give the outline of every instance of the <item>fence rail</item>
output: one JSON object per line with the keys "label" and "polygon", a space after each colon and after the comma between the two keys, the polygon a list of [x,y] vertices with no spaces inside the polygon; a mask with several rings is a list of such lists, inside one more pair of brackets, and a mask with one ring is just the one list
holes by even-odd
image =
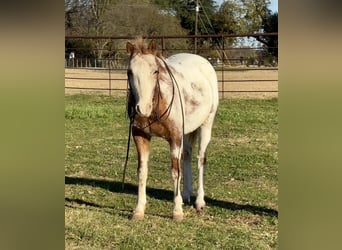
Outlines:
{"label": "fence rail", "polygon": [[[143,37],[147,39],[159,39],[163,55],[170,53],[177,53],[177,51],[183,51],[194,53],[193,48],[187,49],[182,48],[168,47],[167,42],[171,39],[195,39],[222,38],[220,46],[202,47],[198,49],[197,53],[207,58],[213,65],[217,73],[220,96],[222,98],[228,97],[235,94],[243,94],[272,93],[276,97],[278,93],[278,73],[277,58],[264,53],[265,47],[231,47],[225,46],[225,38],[268,36],[277,36],[279,33],[262,33],[260,34],[242,34],[185,36],[165,36]],[[79,56],[77,52],[86,49],[81,47],[66,47],[65,70],[65,86],[66,92],[74,91],[104,91],[111,95],[113,91],[126,93],[127,89],[127,81],[126,72],[128,61],[124,46],[126,41],[134,38],[129,36],[65,36],[66,41],[74,40],[81,41],[97,41],[106,39],[107,43],[111,43],[115,48],[110,47],[102,50],[109,56],[101,59]],[[72,53],[73,57],[69,57],[71,51],[77,51]]]}

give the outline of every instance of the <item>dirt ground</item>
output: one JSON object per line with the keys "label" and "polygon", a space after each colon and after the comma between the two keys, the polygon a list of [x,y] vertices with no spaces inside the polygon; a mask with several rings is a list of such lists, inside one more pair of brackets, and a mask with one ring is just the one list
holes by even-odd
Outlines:
{"label": "dirt ground", "polygon": [[[274,69],[264,69],[256,68],[256,70],[252,70],[249,68],[235,68],[237,69],[226,71],[217,71],[219,92],[220,97],[229,98],[271,98],[279,96],[277,92],[267,92],[270,91],[278,91],[278,70]],[[113,70],[110,72],[106,70],[78,69],[65,69],[65,94],[88,93],[93,93],[117,95],[126,95],[127,82],[125,70]],[[243,92],[245,91],[260,91],[258,92]],[[240,82],[235,82],[235,80],[244,80]],[[271,81],[257,81],[259,80],[273,80]],[[102,88],[106,90],[97,90],[97,88]],[[83,88],[91,88],[89,89],[81,89]],[[221,81],[223,77],[224,82]],[[107,89],[112,89],[111,91]]]}

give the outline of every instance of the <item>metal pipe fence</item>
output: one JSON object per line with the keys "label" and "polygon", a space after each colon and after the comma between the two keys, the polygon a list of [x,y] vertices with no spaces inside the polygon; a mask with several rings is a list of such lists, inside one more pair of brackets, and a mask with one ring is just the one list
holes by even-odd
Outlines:
{"label": "metal pipe fence", "polygon": [[[196,37],[199,42],[203,38],[201,46],[197,46],[197,54],[204,56],[211,62],[217,72],[220,96],[222,98],[228,97],[233,94],[252,93],[272,93],[277,96],[278,90],[278,65],[276,56],[266,53],[270,49],[277,50],[277,47],[272,48],[256,47],[234,47],[226,45],[226,39],[237,38],[263,36],[278,36],[278,33],[262,33],[260,34],[243,34],[183,36],[164,36],[142,37],[146,39],[156,39],[159,43],[161,52],[165,56],[181,52],[188,52],[193,53],[194,46],[190,46]],[[128,57],[125,47],[126,42],[134,38],[129,36],[66,36],[65,75],[65,89],[77,91],[104,91],[110,95],[120,92],[126,93],[127,89],[127,83],[126,71],[128,63]],[[87,48],[85,45],[96,42],[106,44],[103,48]]]}

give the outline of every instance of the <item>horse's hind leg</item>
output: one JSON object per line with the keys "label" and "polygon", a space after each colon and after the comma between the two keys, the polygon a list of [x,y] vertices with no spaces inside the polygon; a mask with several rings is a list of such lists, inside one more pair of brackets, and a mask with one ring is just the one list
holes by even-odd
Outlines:
{"label": "horse's hind leg", "polygon": [[208,119],[206,123],[203,124],[200,128],[199,140],[198,157],[198,169],[199,173],[198,178],[198,186],[196,202],[195,201],[197,211],[202,211],[205,206],[203,180],[204,168],[206,165],[206,150],[211,138],[211,132],[213,121],[213,119]]}
{"label": "horse's hind leg", "polygon": [[182,192],[183,201],[190,203],[190,199],[192,192],[192,168],[191,164],[192,158],[192,149],[195,139],[196,141],[197,135],[197,130],[187,135],[185,135],[183,143],[183,148],[184,146],[183,153],[183,179],[184,177],[183,186],[183,194]]}
{"label": "horse's hind leg", "polygon": [[141,220],[144,218],[144,214],[146,202],[146,185],[148,170],[149,149],[150,145],[150,137],[139,131],[133,129],[133,136],[136,146],[138,154],[138,202],[136,207],[134,211],[132,219],[135,220]]}
{"label": "horse's hind leg", "polygon": [[184,135],[183,146],[183,190],[182,197],[184,202],[186,202],[190,203],[190,198],[192,191],[192,172],[191,163],[192,149],[191,145],[189,141],[189,135],[186,135],[185,137]]}

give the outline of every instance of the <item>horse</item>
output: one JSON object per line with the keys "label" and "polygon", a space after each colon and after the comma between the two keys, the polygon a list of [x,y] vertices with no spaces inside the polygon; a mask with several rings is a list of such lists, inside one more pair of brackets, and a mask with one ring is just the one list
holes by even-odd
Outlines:
{"label": "horse", "polygon": [[[187,53],[178,53],[165,59],[157,49],[156,41],[152,40],[147,44],[141,37],[126,43],[126,47],[129,57],[127,73],[129,88],[127,106],[128,115],[131,121],[131,134],[134,140],[138,156],[138,200],[132,216],[132,220],[140,220],[144,219],[146,200],[146,185],[151,136],[163,137],[169,144],[170,148],[171,168],[171,175],[173,180],[174,202],[172,216],[174,221],[180,221],[184,219],[183,207],[183,200],[190,203],[190,197],[192,193],[192,175],[191,164],[192,150],[195,140],[198,140],[198,168],[199,174],[197,195],[195,203],[197,211],[201,212],[205,208],[203,181],[203,169],[206,164],[206,149],[211,139],[211,132],[219,101],[218,92],[217,75],[209,61],[199,55]],[[184,166],[183,173],[184,178],[183,193],[180,192],[181,170],[181,162],[182,158]]]}

